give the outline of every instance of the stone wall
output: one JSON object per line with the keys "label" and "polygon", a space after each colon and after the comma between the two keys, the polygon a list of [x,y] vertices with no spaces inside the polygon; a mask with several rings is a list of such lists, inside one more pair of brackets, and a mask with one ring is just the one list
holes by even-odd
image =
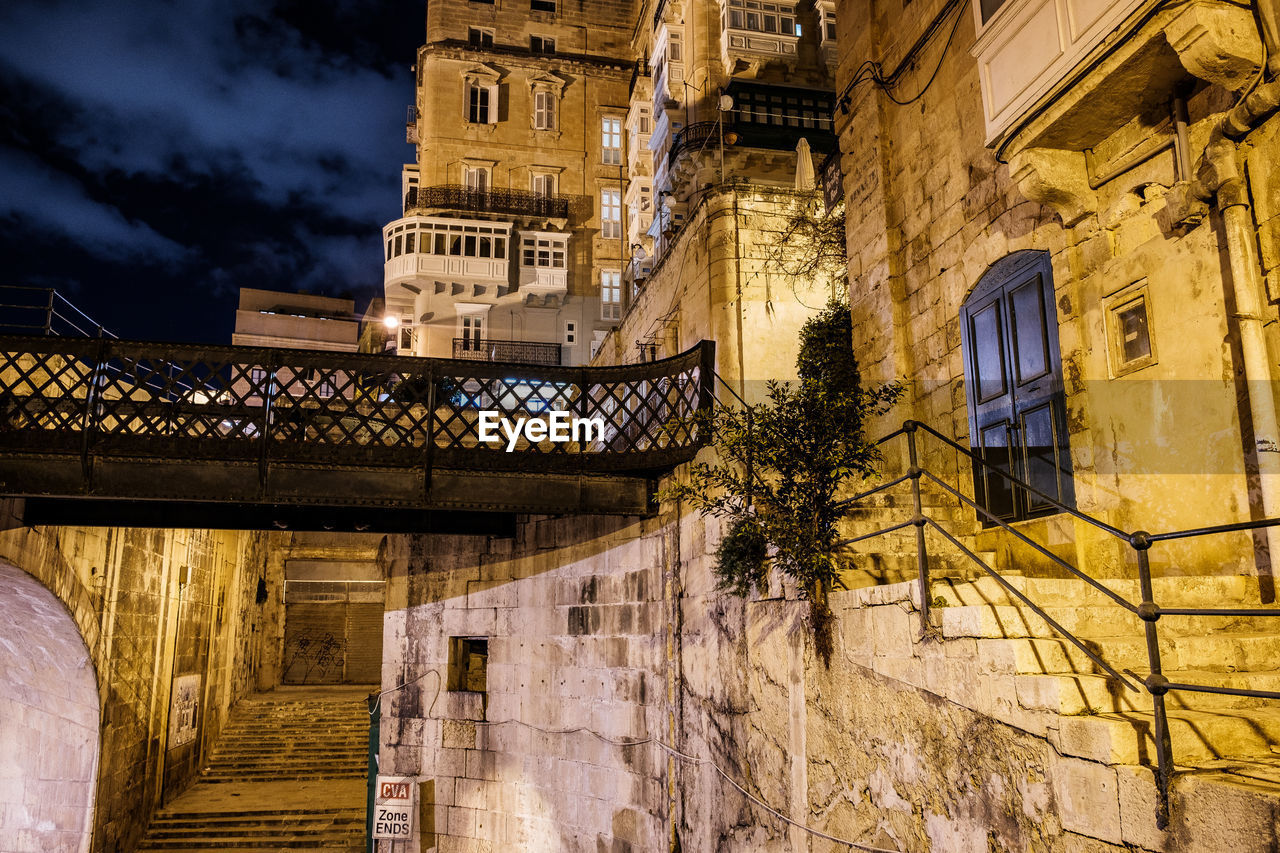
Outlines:
{"label": "stone wall", "polygon": [[[663,634],[663,532],[653,521],[548,519],[523,525],[518,540],[453,537],[390,537],[383,549],[389,587],[385,629],[381,772],[418,777],[423,821],[419,850],[654,850],[663,847],[665,803],[663,764],[648,738],[667,729],[668,656]],[[480,684],[450,685],[451,638],[482,637],[488,641],[484,693],[448,688]]]}
{"label": "stone wall", "polygon": [[[90,777],[95,790],[93,850],[131,850],[154,808],[191,782],[205,749],[212,744],[234,702],[278,671],[278,647],[268,628],[280,606],[280,574],[269,572],[266,556],[274,535],[236,532],[99,528],[35,528],[16,526],[15,505],[6,504],[7,529],[0,533],[0,559],[48,589],[68,612],[67,627],[82,636],[95,677],[100,704],[89,743],[100,755],[96,776]],[[169,714],[175,684],[193,684],[191,698],[197,703],[194,728],[183,730]],[[33,615],[11,607],[3,616],[19,632],[29,629]],[[259,579],[265,584],[265,600],[258,602]]]}
{"label": "stone wall", "polygon": [[[847,197],[851,303],[855,319],[855,352],[870,379],[907,379],[904,402],[870,432],[888,432],[907,417],[922,420],[967,446],[972,440],[960,322],[961,304],[994,263],[1020,250],[1045,251],[1050,257],[1066,398],[1066,425],[1078,508],[1124,529],[1170,530],[1250,518],[1247,472],[1253,452],[1240,425],[1241,359],[1232,344],[1232,296],[1221,219],[1212,215],[1191,226],[1179,225],[1174,196],[1180,175],[1169,151],[1088,190],[1088,209],[1075,216],[1040,201],[1060,201],[1064,193],[1047,190],[1054,162],[1031,154],[1006,164],[985,143],[979,69],[966,47],[975,39],[973,16],[965,9],[933,83],[919,100],[901,107],[866,80],[852,89],[848,112],[838,119]],[[841,5],[841,43],[849,46],[839,75],[843,89],[865,59],[879,59],[892,68],[942,2],[904,12],[895,2]],[[1108,316],[1117,300],[1145,288],[1156,359],[1143,369],[1118,374],[1113,356],[1117,333]],[[1246,538],[1223,537],[1211,544],[1153,551],[1160,572],[1254,573],[1253,547]],[[1041,522],[1027,527],[1042,542],[1070,540],[1068,557],[1097,574],[1123,573],[1122,549],[1082,528],[1059,532]],[[1097,144],[1099,160],[1167,132],[1168,115],[1152,104],[1147,111]],[[1188,99],[1190,149],[1201,151],[1217,113],[1232,103],[1222,88],[1200,85]],[[971,491],[972,477],[959,455],[934,445],[925,455],[925,465]],[[916,94],[930,77],[918,69],[893,92],[901,100]],[[923,68],[929,71],[941,52],[941,39],[929,48]],[[1090,131],[1088,118],[1078,115],[1071,126],[1083,139]]]}
{"label": "stone wall", "polygon": [[[669,507],[653,521],[529,519],[515,541],[457,537],[388,537],[381,555],[392,577],[384,650],[381,772],[416,780],[420,834],[407,850],[447,853],[519,849],[561,851],[808,851],[848,849],[830,838],[896,851],[1161,851],[1173,853],[1227,849],[1264,853],[1272,842],[1278,802],[1266,786],[1194,772],[1178,778],[1169,832],[1157,831],[1152,771],[1140,764],[1141,738],[1125,747],[1107,718],[1058,708],[1069,700],[1044,692],[1055,680],[1022,673],[1068,670],[1041,658],[1064,643],[1018,639],[964,622],[981,609],[960,605],[995,600],[995,584],[936,583],[933,630],[922,632],[914,582],[833,592],[838,647],[828,669],[814,657],[806,603],[775,577],[766,596],[743,600],[718,591],[711,563],[722,525]],[[488,639],[485,692],[450,690],[451,637]],[[1132,623],[1117,611],[1115,631]]]}

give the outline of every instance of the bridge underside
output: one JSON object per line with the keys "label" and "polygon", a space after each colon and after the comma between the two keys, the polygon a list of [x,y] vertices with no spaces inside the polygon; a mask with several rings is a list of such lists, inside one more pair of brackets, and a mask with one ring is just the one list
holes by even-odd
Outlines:
{"label": "bridge underside", "polygon": [[94,459],[87,478],[80,458],[8,457],[0,459],[0,491],[27,498],[27,523],[127,523],[134,526],[195,526],[228,529],[342,529],[388,532],[497,532],[512,527],[515,514],[585,514],[648,515],[654,510],[652,481],[645,477],[499,472],[325,466],[273,465],[263,484],[257,463],[120,459]]}

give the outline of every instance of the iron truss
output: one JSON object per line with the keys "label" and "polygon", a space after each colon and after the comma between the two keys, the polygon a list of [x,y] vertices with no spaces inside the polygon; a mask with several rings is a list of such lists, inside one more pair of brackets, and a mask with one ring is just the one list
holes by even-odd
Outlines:
{"label": "iron truss", "polygon": [[[258,348],[142,343],[106,339],[0,336],[0,494],[8,496],[346,507],[523,512],[643,513],[651,509],[651,477],[692,458],[702,442],[691,416],[711,404],[714,344],[707,342],[664,361],[612,367],[571,367]],[[480,412],[493,411],[510,421],[543,418],[554,410],[604,422],[604,433],[560,443],[520,441],[510,453],[505,442],[480,441]]]}

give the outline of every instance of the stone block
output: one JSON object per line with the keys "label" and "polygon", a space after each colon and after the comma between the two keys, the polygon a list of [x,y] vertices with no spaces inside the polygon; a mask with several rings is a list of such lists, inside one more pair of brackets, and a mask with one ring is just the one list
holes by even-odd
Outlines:
{"label": "stone block", "polygon": [[1093,762],[1067,757],[1055,757],[1050,765],[1059,816],[1064,829],[1115,844],[1122,843],[1122,830],[1118,783],[1115,768]]}
{"label": "stone block", "polygon": [[1162,853],[1167,850],[1168,834],[1156,827],[1157,794],[1153,772],[1149,768],[1134,766],[1120,766],[1115,768],[1117,776],[1122,835],[1124,843],[1136,845],[1142,849]]}

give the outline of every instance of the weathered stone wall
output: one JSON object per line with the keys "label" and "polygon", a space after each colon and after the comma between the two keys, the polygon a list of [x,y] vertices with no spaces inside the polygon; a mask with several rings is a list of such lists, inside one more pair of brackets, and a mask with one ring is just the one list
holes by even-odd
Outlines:
{"label": "weathered stone wall", "polygon": [[[647,522],[540,520],[523,525],[518,541],[455,537],[388,538],[383,553],[392,584],[385,636],[381,772],[417,779],[421,834],[409,850],[476,851],[519,849],[567,851],[676,849],[706,851],[805,851],[843,848],[769,812],[766,806],[821,834],[900,851],[1202,851],[1226,831],[1235,850],[1266,851],[1275,801],[1243,784],[1181,779],[1170,832],[1157,832],[1152,774],[1132,757],[1117,760],[1096,716],[1063,717],[1018,672],[1019,656],[1041,653],[1029,641],[922,635],[912,583],[832,593],[839,642],[829,669],[814,656],[806,604],[774,577],[769,596],[745,601],[718,591],[711,566],[721,524],[668,509],[660,519]],[[487,693],[448,691],[449,637],[488,637]]]}
{"label": "weathered stone wall", "polygon": [[[162,799],[182,791],[198,769],[200,757],[219,732],[231,703],[257,687],[259,675],[278,672],[278,650],[265,629],[280,605],[280,575],[269,573],[266,557],[273,535],[235,532],[104,528],[32,528],[16,526],[12,504],[6,505],[7,529],[0,533],[0,560],[23,571],[51,591],[68,611],[70,621],[84,640],[96,679],[101,709],[93,734],[100,739],[93,831],[93,850],[131,850],[149,815]],[[173,682],[185,675],[198,682],[195,731],[180,736],[169,714]],[[30,615],[12,607],[3,619],[21,626]],[[257,602],[260,577],[266,585],[266,601]]]}
{"label": "weathered stone wall", "polygon": [[[1221,219],[1211,215],[1193,227],[1176,227],[1167,190],[1179,179],[1170,151],[1090,190],[1095,211],[1066,227],[1056,209],[1028,200],[1028,184],[1042,178],[1024,169],[1016,177],[985,143],[978,65],[965,48],[974,42],[974,18],[964,10],[952,45],[928,91],[916,102],[900,107],[866,80],[852,90],[849,112],[840,118],[856,354],[870,378],[908,380],[905,400],[871,432],[888,432],[908,417],[922,420],[967,446],[971,438],[960,324],[961,304],[990,265],[1018,250],[1045,251],[1051,259],[1075,492],[1079,508],[1123,529],[1165,530],[1242,520],[1251,514],[1245,469],[1252,452],[1240,428],[1240,357],[1230,344],[1231,291]],[[897,3],[841,4],[841,43],[851,47],[842,60],[841,89],[866,59],[878,59],[891,69],[943,2],[904,12]],[[1106,316],[1117,295],[1145,284],[1156,360],[1144,368],[1118,376],[1109,353],[1117,345]],[[1254,572],[1252,547],[1246,538],[1222,537],[1208,545],[1161,547],[1152,553],[1159,570],[1171,572]],[[1122,549],[1084,528],[1056,530],[1044,522],[1027,525],[1040,541],[1072,542],[1067,555],[1096,574],[1123,574]],[[1202,150],[1215,113],[1231,103],[1218,87],[1200,87],[1189,98],[1191,150]],[[1154,107],[1098,144],[1100,160],[1167,131]],[[926,445],[925,465],[971,491],[972,479],[959,455]],[[901,100],[922,89],[942,46],[927,50],[928,60],[893,93]],[[1088,119],[1081,115],[1072,127],[1084,137]]]}
{"label": "weathered stone wall", "polygon": [[[420,778],[422,850],[652,850],[663,848],[665,801],[663,765],[649,737],[666,731],[667,656],[663,630],[663,532],[654,522],[550,519],[525,524],[517,541],[473,537],[389,537],[383,551],[389,582],[383,681],[381,772]],[[485,693],[449,690],[450,637],[484,637],[489,641]]]}
{"label": "weathered stone wall", "polygon": [[636,342],[656,343],[658,357],[673,355],[706,340],[716,341],[716,372],[737,391],[753,399],[762,397],[764,380],[794,378],[799,328],[837,293],[831,281],[821,277],[810,280],[786,275],[779,262],[786,222],[814,199],[787,188],[746,183],[711,185],[691,207],[689,217],[660,263],[645,281],[618,329],[606,342],[595,363],[607,364],[639,361]]}

